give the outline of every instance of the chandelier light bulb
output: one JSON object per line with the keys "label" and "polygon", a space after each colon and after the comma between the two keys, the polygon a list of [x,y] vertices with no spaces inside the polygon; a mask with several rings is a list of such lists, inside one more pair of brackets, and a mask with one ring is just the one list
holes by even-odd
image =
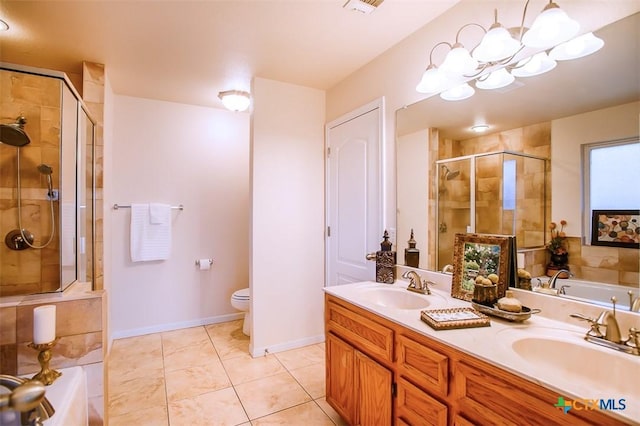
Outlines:
{"label": "chandelier light bulb", "polygon": [[489,74],[486,78],[482,79],[478,79],[476,83],[476,87],[487,90],[492,89],[496,89],[501,88],[507,86],[515,81],[515,77],[508,72],[505,68],[502,68]]}
{"label": "chandelier light bulb", "polygon": [[527,77],[539,75],[552,70],[556,67],[557,63],[556,61],[548,57],[545,52],[541,52],[531,57],[523,59],[524,60],[519,61],[515,68],[511,70],[511,74],[516,77]]}
{"label": "chandelier light bulb", "polygon": [[549,56],[555,60],[568,60],[575,59],[590,55],[601,49],[604,45],[604,41],[596,36],[592,33],[587,33],[557,46],[550,51]]}
{"label": "chandelier light bulb", "polygon": [[544,49],[549,48],[572,38],[578,33],[580,26],[578,22],[572,19],[556,4],[551,1],[545,8],[536,18],[531,27],[522,37],[522,43],[526,46],[531,48]]}
{"label": "chandelier light bulb", "polygon": [[467,83],[464,83],[441,93],[440,96],[443,100],[454,101],[467,99],[475,94],[475,90]]}
{"label": "chandelier light bulb", "polygon": [[498,24],[499,25],[489,30],[482,39],[480,44],[473,50],[472,57],[477,60],[483,62],[495,62],[509,57],[515,54],[520,48],[520,43],[512,37],[506,29]]}
{"label": "chandelier light bulb", "polygon": [[419,83],[416,87],[416,91],[420,93],[436,93],[442,91],[447,85],[447,79],[445,75],[436,67],[431,63],[424,73]]}
{"label": "chandelier light bulb", "polygon": [[453,47],[447,54],[440,68],[442,71],[453,74],[458,76],[472,73],[478,66],[478,61],[472,58],[470,54],[461,44],[457,43]]}

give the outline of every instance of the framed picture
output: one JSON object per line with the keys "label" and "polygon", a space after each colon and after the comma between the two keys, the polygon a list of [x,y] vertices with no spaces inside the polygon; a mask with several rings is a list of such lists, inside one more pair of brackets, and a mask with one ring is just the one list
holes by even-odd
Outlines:
{"label": "framed picture", "polygon": [[591,245],[605,246],[640,249],[640,210],[592,210],[592,216]]}
{"label": "framed picture", "polygon": [[456,234],[454,240],[454,268],[451,295],[456,298],[470,301],[473,297],[476,278],[480,276],[489,279],[492,274],[497,275],[497,297],[500,298],[504,296],[511,277],[510,266],[510,249],[513,245],[511,236],[503,236],[476,234]]}

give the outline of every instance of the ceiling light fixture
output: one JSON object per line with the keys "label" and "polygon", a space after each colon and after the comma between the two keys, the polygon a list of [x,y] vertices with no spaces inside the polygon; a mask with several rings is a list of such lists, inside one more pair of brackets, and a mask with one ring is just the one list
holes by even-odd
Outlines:
{"label": "ceiling light fixture", "polygon": [[249,107],[250,103],[250,95],[248,92],[235,90],[231,90],[227,91],[219,92],[218,96],[226,108],[232,111],[237,112],[245,111]]}
{"label": "ceiling light fixture", "polygon": [[[580,28],[579,23],[571,18],[552,0],[546,6],[534,21],[530,29],[524,27],[529,0],[524,5],[520,26],[507,30],[498,20],[497,10],[494,11],[494,23],[487,29],[478,23],[469,23],[464,25],[457,31],[454,43],[440,42],[433,46],[429,55],[429,64],[416,88],[417,92],[432,94],[439,93],[442,98],[448,100],[461,100],[472,96],[475,92],[468,82],[474,79],[476,88],[488,90],[502,88],[514,82],[516,77],[526,77],[538,75],[551,70],[557,65],[556,60],[567,60],[579,58],[595,52],[604,46],[604,42],[590,33],[575,37]],[[479,27],[485,34],[474,49],[467,50],[459,40],[461,32],[468,27]],[[445,44],[449,49],[441,65],[437,67],[433,61],[433,53],[436,48]]]}
{"label": "ceiling light fixture", "polygon": [[489,128],[490,127],[486,124],[479,124],[471,127],[471,130],[476,133],[482,133],[488,130]]}
{"label": "ceiling light fixture", "polygon": [[0,20],[0,31],[6,31],[10,28],[9,27],[8,23],[1,19]]}

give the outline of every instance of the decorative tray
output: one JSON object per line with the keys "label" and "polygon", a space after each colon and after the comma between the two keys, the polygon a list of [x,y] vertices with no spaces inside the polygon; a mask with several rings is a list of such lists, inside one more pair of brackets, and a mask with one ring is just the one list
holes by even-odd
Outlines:
{"label": "decorative tray", "polygon": [[530,318],[532,314],[540,313],[542,311],[539,309],[532,309],[522,305],[522,311],[518,313],[501,310],[496,307],[492,307],[485,305],[479,304],[472,300],[471,303],[473,308],[482,313],[493,316],[501,318],[509,321],[516,322],[521,322],[526,320]]}
{"label": "decorative tray", "polygon": [[457,329],[461,328],[480,327],[490,326],[490,321],[488,317],[477,310],[465,307],[451,308],[428,310],[421,311],[421,320],[436,330]]}

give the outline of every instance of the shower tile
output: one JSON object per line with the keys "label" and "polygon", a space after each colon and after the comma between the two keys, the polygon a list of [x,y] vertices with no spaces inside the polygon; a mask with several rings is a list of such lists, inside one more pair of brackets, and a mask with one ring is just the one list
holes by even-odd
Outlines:
{"label": "shower tile", "polygon": [[112,389],[109,399],[108,407],[110,415],[115,416],[130,413],[149,408],[166,405],[165,386],[165,382],[163,377],[144,377],[146,378],[133,379],[121,384],[121,386]]}
{"label": "shower tile", "polygon": [[287,351],[279,352],[275,354],[278,359],[284,366],[286,368],[291,371],[291,370],[307,366],[324,362],[325,356],[324,351],[315,345],[308,346]]}
{"label": "shower tile", "polygon": [[180,348],[174,348],[171,350],[164,350],[163,353],[165,370],[170,371],[182,369],[195,366],[205,365],[219,358],[211,342],[207,341]]}
{"label": "shower tile", "polygon": [[325,365],[324,362],[319,364],[315,364],[308,366],[295,369],[289,371],[311,397],[315,399],[325,395],[325,386],[326,374]]}
{"label": "shower tile", "polygon": [[213,424],[218,425],[237,425],[248,420],[247,415],[236,394],[232,388],[227,388],[194,397],[169,403],[169,412],[170,424],[173,426],[208,426]]}
{"label": "shower tile", "polygon": [[284,372],[279,374],[248,382],[235,386],[235,389],[250,419],[255,419],[288,408],[292,407],[311,400],[309,396],[289,373]]}
{"label": "shower tile", "polygon": [[274,355],[264,356],[253,358],[248,353],[241,356],[228,359],[223,359],[222,362],[233,384],[236,385],[252,381],[261,378],[278,374],[286,371],[282,365]]}
{"label": "shower tile", "polygon": [[110,414],[109,421],[109,426],[129,426],[133,425],[156,426],[168,426],[169,424],[168,410],[166,406],[159,406],[157,407],[148,408],[116,416]]}
{"label": "shower tile", "polygon": [[216,360],[206,365],[167,372],[165,374],[167,393],[167,397],[170,402],[192,397],[214,391],[230,387],[231,383],[220,361]]}
{"label": "shower tile", "polygon": [[10,307],[6,307],[0,308],[0,345],[12,344],[16,344],[16,309],[15,305]]}
{"label": "shower tile", "polygon": [[252,421],[252,426],[273,426],[280,425],[284,426],[296,424],[302,425],[327,426],[334,426],[333,422],[322,410],[315,402],[311,401],[261,418]]}

